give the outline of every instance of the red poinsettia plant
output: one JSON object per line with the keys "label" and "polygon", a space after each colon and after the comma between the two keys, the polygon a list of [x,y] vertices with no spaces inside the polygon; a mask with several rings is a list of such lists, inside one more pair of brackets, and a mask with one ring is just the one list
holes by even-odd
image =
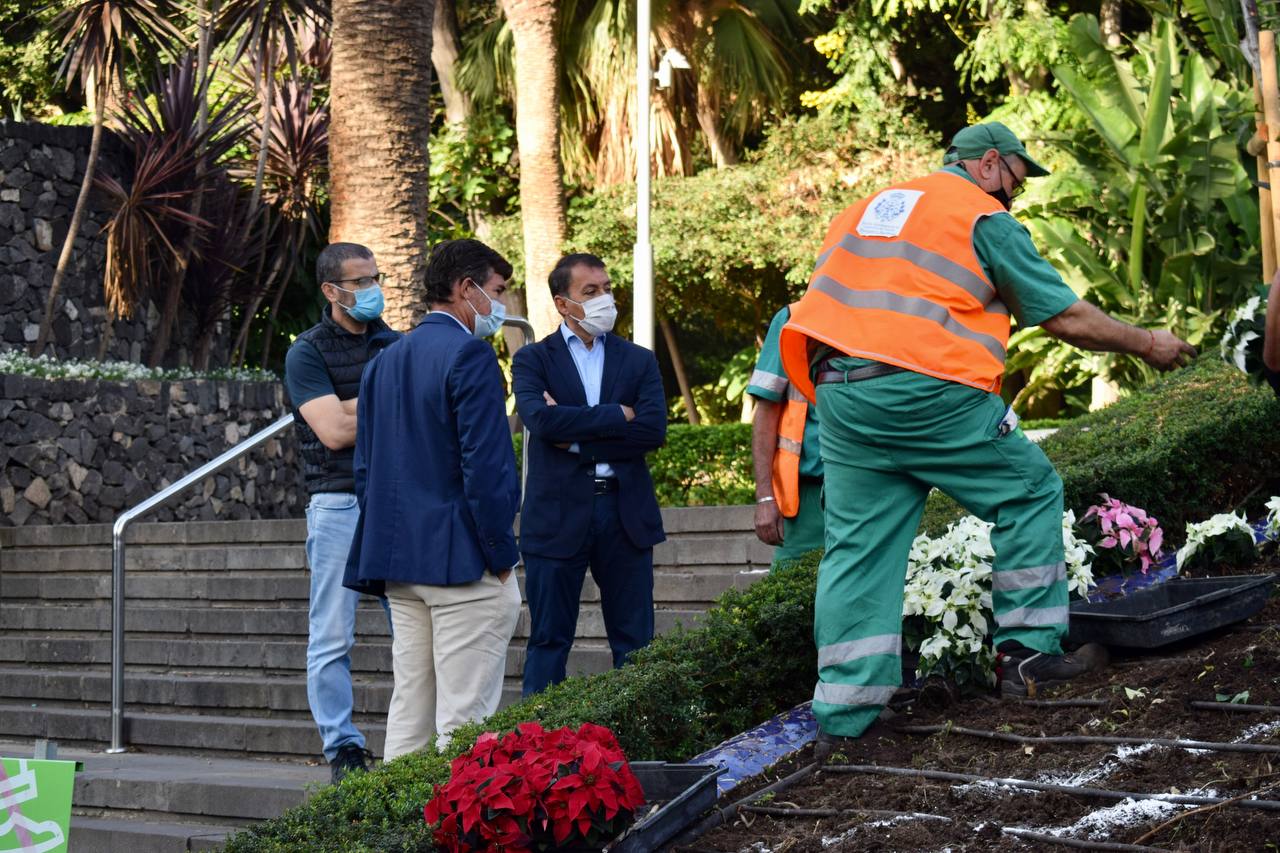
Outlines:
{"label": "red poinsettia plant", "polygon": [[521,853],[579,847],[599,848],[629,827],[637,809],[644,805],[644,794],[611,730],[588,722],[575,731],[567,727],[547,732],[538,723],[528,722],[501,738],[492,732],[481,735],[471,749],[453,760],[450,781],[436,788],[424,811],[425,822],[434,826],[435,845],[451,853],[482,850]]}

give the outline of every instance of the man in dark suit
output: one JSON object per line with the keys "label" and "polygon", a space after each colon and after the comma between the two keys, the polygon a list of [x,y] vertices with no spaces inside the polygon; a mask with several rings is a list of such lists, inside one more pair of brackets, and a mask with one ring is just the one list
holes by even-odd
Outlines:
{"label": "man in dark suit", "polygon": [[390,347],[366,369],[360,389],[354,475],[360,514],[343,584],[358,591],[386,595],[392,612],[394,688],[389,710],[384,751],[387,760],[423,747],[468,721],[481,719],[496,711],[501,695],[508,646],[520,613],[520,592],[511,572],[519,558],[512,529],[521,494],[506,412],[504,387],[495,353],[486,338],[501,328],[510,264],[492,249],[475,240],[455,240],[434,246],[426,273],[426,295],[432,311],[412,332]]}
{"label": "man in dark suit", "polygon": [[588,567],[600,591],[603,614],[615,666],[621,666],[631,652],[646,645],[654,636],[652,547],[665,539],[661,517],[644,454],[663,445],[666,431],[666,401],[657,363],[651,352],[610,333],[617,313],[605,264],[592,254],[574,254],[561,258],[548,280],[563,325],[542,341],[518,350],[513,361],[513,379],[518,411],[530,433],[528,479],[520,526],[520,549],[524,557],[531,626],[523,686],[525,697],[565,679],[567,659],[574,640],[582,585]]}

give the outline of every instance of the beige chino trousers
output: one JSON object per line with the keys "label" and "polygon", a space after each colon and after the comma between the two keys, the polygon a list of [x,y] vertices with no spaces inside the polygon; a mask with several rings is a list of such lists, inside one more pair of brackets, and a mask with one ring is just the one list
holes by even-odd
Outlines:
{"label": "beige chino trousers", "polygon": [[446,737],[462,724],[486,718],[497,710],[502,692],[508,647],[520,614],[521,596],[514,571],[503,581],[487,571],[480,580],[466,585],[446,586],[387,583],[386,592],[392,616],[394,688],[388,714],[384,757],[387,761],[429,745],[436,736]]}

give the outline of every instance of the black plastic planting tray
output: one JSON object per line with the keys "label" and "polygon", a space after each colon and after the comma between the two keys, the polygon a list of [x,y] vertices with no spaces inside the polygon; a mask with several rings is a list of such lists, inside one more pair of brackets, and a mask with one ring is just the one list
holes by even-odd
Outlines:
{"label": "black plastic planting tray", "polygon": [[632,827],[628,833],[608,849],[613,853],[651,853],[658,850],[716,802],[718,795],[716,780],[723,769],[712,765],[673,764],[657,761],[644,762],[631,762],[630,766],[641,785],[648,803],[662,804],[658,810],[648,815]]}
{"label": "black plastic planting tray", "polygon": [[1155,648],[1202,634],[1248,618],[1263,608],[1278,574],[1206,578],[1176,578],[1165,583],[1112,600],[1101,602],[1078,601],[1071,605],[1069,639],[1074,643],[1096,642],[1111,646],[1146,649]]}

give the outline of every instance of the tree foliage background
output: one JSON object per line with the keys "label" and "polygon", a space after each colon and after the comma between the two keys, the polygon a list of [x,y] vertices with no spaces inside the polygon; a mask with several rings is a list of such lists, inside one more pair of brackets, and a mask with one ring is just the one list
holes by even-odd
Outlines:
{"label": "tree foliage background", "polygon": [[[692,68],[673,71],[673,85],[653,94],[654,246],[661,342],[657,345],[675,417],[696,409],[704,422],[738,420],[745,375],[773,312],[802,293],[822,234],[833,213],[879,186],[936,168],[945,140],[968,122],[994,118],[1008,123],[1055,172],[1020,199],[1014,211],[1076,292],[1133,323],[1172,329],[1205,347],[1222,331],[1224,313],[1258,286],[1260,274],[1254,164],[1242,147],[1252,131],[1252,77],[1238,43],[1243,32],[1238,3],[1219,0],[702,0],[654,3],[655,62],[670,47],[684,52]],[[521,268],[513,55],[509,29],[495,0],[442,0],[454,27],[434,31],[453,51],[435,69],[444,86],[431,101],[431,239],[474,235],[491,242]],[[621,332],[627,332],[634,226],[634,4],[620,0],[574,0],[559,5],[561,136],[571,250],[593,251],[607,260],[622,306]],[[277,182],[257,245],[288,246],[288,260],[267,253],[222,300],[184,300],[184,311],[225,305],[241,334],[236,359],[277,367],[290,337],[314,321],[320,305],[308,270],[325,234],[326,204],[324,157],[278,150],[268,158]],[[60,0],[37,11],[14,0],[0,0],[0,105],[12,117],[57,121],[86,120],[83,99],[58,81],[59,46],[46,33],[52,14],[76,3]],[[1084,354],[1032,330],[1018,330],[1006,387],[1024,413],[1071,414],[1088,406],[1095,376],[1128,390],[1151,378],[1131,357]],[[302,127],[325,109],[327,74],[323,58],[299,63],[296,50],[269,50],[267,75],[240,58],[241,33],[216,33],[210,93],[241,92],[250,115],[263,115],[264,79],[288,94],[276,112],[283,127]],[[227,174],[244,189],[253,186],[263,127],[259,118],[225,155]],[[279,34],[323,54],[324,16],[310,39],[298,40],[293,5],[283,3]],[[136,84],[153,77],[155,69],[136,65],[125,75]],[[307,211],[303,222],[280,208],[286,198]]]}

